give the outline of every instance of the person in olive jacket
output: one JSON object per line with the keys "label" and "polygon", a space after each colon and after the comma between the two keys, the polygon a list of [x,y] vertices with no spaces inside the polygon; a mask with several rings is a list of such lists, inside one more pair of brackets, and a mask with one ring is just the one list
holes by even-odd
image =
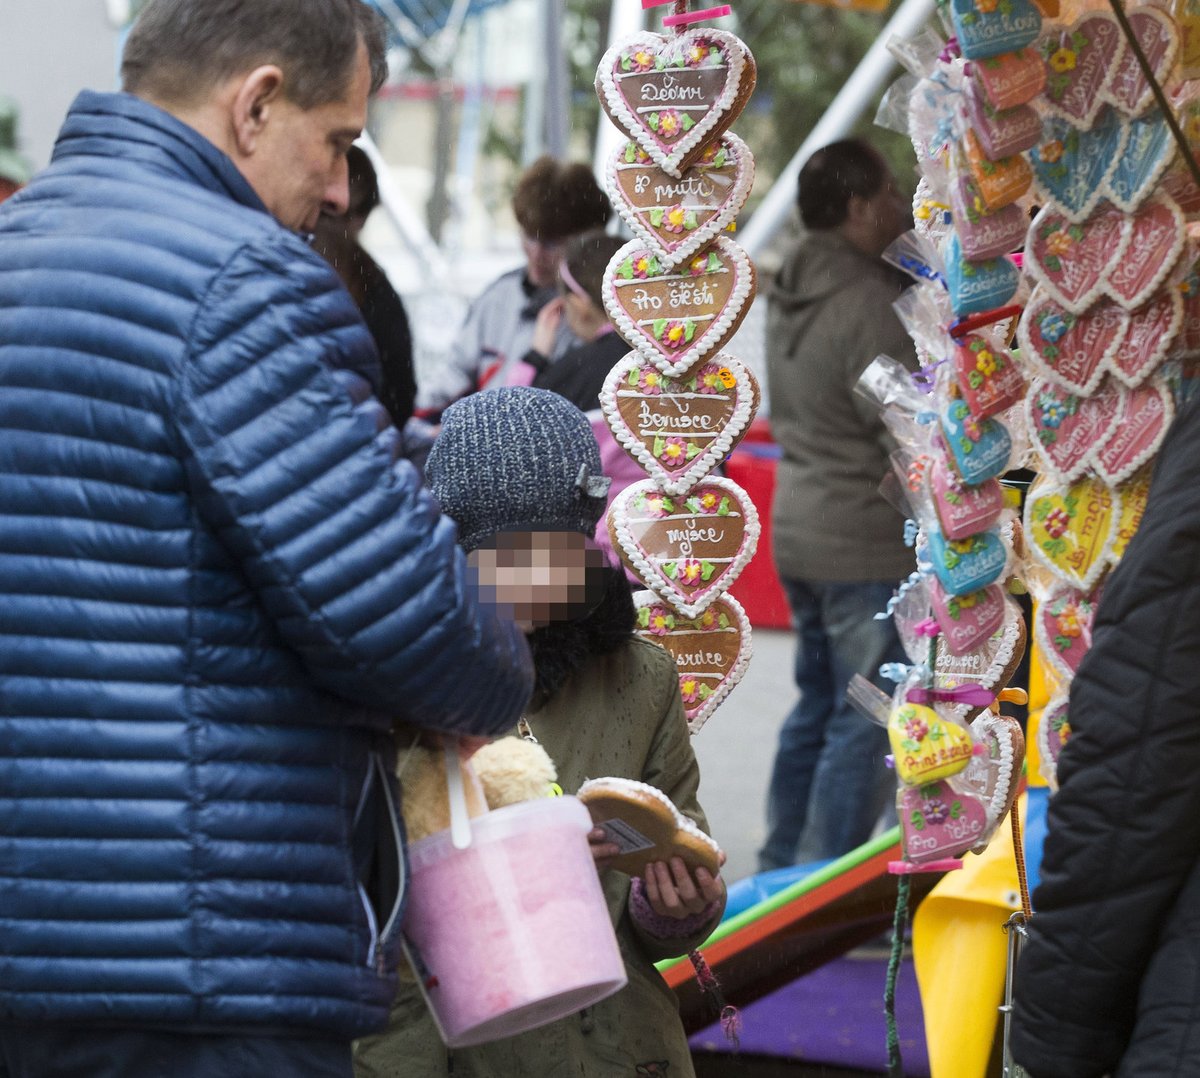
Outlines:
{"label": "person in olive jacket", "polygon": [[522,633],[471,590],[453,523],[440,514],[410,464],[397,462],[398,436],[372,392],[379,384],[376,350],[349,294],[307,241],[323,205],[346,210],[346,153],[365,122],[368,95],[385,77],[383,25],[359,0],[152,0],[126,41],[122,94],[81,93],[66,118],[50,167],[0,208],[0,975],[0,1073],[7,1078],[350,1074],[350,1040],[383,1024],[395,991],[405,872],[390,728],[397,718],[447,734],[492,735],[512,726],[532,691],[531,659]]}
{"label": "person in olive jacket", "polygon": [[1181,411],[1161,451],[1142,523],[1102,592],[1091,645],[1070,688],[1069,719],[1072,732],[1057,762],[1059,789],[1050,800],[1040,882],[1033,895],[1034,914],[1017,970],[1011,1046],[1014,1056],[1034,1078],[1178,1078],[1200,1074],[1200,472],[1200,398],[1193,398]]}

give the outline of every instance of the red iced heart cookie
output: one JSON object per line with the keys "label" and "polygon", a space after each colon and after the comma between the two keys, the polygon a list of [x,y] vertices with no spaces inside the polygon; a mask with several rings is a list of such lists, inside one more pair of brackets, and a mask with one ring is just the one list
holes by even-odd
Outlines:
{"label": "red iced heart cookie", "polygon": [[1092,598],[1072,588],[1059,588],[1039,604],[1035,626],[1035,639],[1042,655],[1063,679],[1068,680],[1073,677],[1083,656],[1091,646],[1092,629],[1097,605]]}
{"label": "red iced heart cookie", "polygon": [[1131,229],[1124,214],[1104,203],[1102,208],[1081,224],[1073,224],[1059,211],[1046,206],[1037,216],[1030,227],[1025,250],[1025,268],[1061,306],[1076,314],[1084,313],[1100,294],[1105,280],[1120,264],[1129,245]]}
{"label": "red iced heart cookie", "polygon": [[672,270],[663,264],[657,253],[636,239],[617,251],[606,270],[604,281],[604,306],[618,332],[629,344],[671,377],[684,373],[706,356],[715,352],[731,337],[747,313],[756,289],[756,271],[743,250],[729,239],[720,236],[714,243]]}
{"label": "red iced heart cookie", "polygon": [[946,647],[952,654],[960,656],[976,651],[1003,625],[1006,611],[1003,589],[996,583],[964,595],[950,595],[936,579],[930,579],[929,586],[931,609],[941,631],[940,641],[944,640]]}
{"label": "red iced heart cookie", "polygon": [[985,751],[976,755],[968,766],[955,780],[955,786],[968,790],[981,798],[987,810],[989,825],[993,827],[1002,822],[1018,792],[1025,755],[1024,735],[1018,720],[1009,716],[984,712],[972,722],[971,728],[977,744],[983,746]]}
{"label": "red iced heart cookie", "polygon": [[643,31],[611,47],[601,59],[596,75],[596,88],[601,104],[614,123],[631,137],[666,171],[676,176],[693,165],[708,145],[731,125],[753,90],[756,74],[753,58],[739,38],[719,30],[704,28],[687,30],[669,37]]}
{"label": "red iced heart cookie", "polygon": [[758,515],[747,493],[729,480],[709,478],[683,497],[673,497],[658,490],[651,479],[637,482],[620,493],[608,509],[608,528],[613,547],[638,578],[686,617],[694,617],[728,589],[755,552],[760,528]]}
{"label": "red iced heart cookie", "polygon": [[1115,70],[1126,50],[1121,30],[1114,16],[1106,12],[1096,11],[1083,16],[1073,26],[1045,34],[1038,46],[1047,66],[1046,84],[1042,99],[1046,108],[1082,128],[1088,128],[1106,101],[1102,92],[1107,84],[1110,72]]}
{"label": "red iced heart cookie", "polygon": [[1080,396],[1043,379],[1037,379],[1031,385],[1025,404],[1026,418],[1033,445],[1049,473],[1070,482],[1082,476],[1089,469],[1096,446],[1107,444],[1119,421],[1122,391],[1112,381],[1105,381],[1098,392],[1089,397]]}
{"label": "red iced heart cookie", "polygon": [[958,383],[972,416],[980,420],[1004,411],[1023,398],[1025,387],[1024,377],[1010,354],[980,334],[967,333],[956,342],[954,362]]}
{"label": "red iced heart cookie", "polygon": [[1129,219],[1128,240],[1121,258],[1114,263],[1104,288],[1112,298],[1129,311],[1144,305],[1175,267],[1185,244],[1185,220],[1177,205],[1166,196],[1161,194],[1145,204]]}
{"label": "red iced heart cookie", "polygon": [[722,352],[677,378],[669,378],[637,352],[627,355],[610,372],[599,396],[602,412],[618,443],[639,463],[664,493],[681,495],[705,477],[738,443],[752,420],[759,401],[758,381],[742,363]]}
{"label": "red iced heart cookie", "polygon": [[956,541],[987,529],[995,523],[1004,507],[1003,492],[997,480],[991,479],[977,486],[965,485],[939,454],[930,469],[928,482],[941,530],[946,539]]}
{"label": "red iced heart cookie", "polygon": [[[958,655],[951,648],[950,638],[944,634],[938,638],[935,652],[934,685],[938,690],[949,690],[965,684],[976,684],[996,694],[1009,683],[1024,654],[1027,635],[1024,620],[1016,603],[1006,600],[999,585],[993,585],[984,590],[989,593],[986,602],[993,603],[998,598],[1003,610],[1002,621],[988,637]],[[948,715],[968,722],[985,709],[981,706],[958,702],[939,702],[938,708]]]}
{"label": "red iced heart cookie", "polygon": [[919,786],[901,788],[897,800],[897,810],[901,824],[905,859],[915,864],[956,857],[972,848],[982,840],[987,830],[987,813],[982,799],[972,792],[955,790],[946,779]]}
{"label": "red iced heart cookie", "polygon": [[1041,375],[1080,395],[1088,395],[1095,391],[1104,377],[1107,361],[1117,354],[1126,337],[1129,314],[1111,302],[1096,303],[1081,314],[1074,314],[1053,299],[1039,285],[1030,298],[1018,327],[1018,337],[1022,359]]}
{"label": "red iced heart cookie", "polygon": [[[1178,55],[1179,41],[1173,19],[1166,13],[1149,6],[1128,11],[1127,17],[1134,34],[1160,85],[1165,83]],[[1103,92],[1106,99],[1130,116],[1140,115],[1154,102],[1153,92],[1132,49],[1126,48],[1116,65]]]}
{"label": "red iced heart cookie", "polygon": [[616,208],[637,237],[658,251],[665,266],[674,266],[702,248],[734,222],[752,187],[754,178],[754,159],[743,141],[730,132],[708,146],[696,164],[677,177],[665,172],[636,142],[627,142],[616,150],[608,162],[607,188],[615,197]]}
{"label": "red iced heart cookie", "polygon": [[1159,292],[1150,303],[1128,315],[1128,326],[1122,346],[1110,357],[1109,368],[1115,377],[1129,388],[1136,388],[1146,380],[1172,351],[1183,319],[1184,301],[1182,294],[1176,287]]}
{"label": "red iced heart cookie", "polygon": [[741,678],[751,657],[751,627],[742,607],[732,596],[725,595],[717,599],[695,618],[683,618],[651,591],[643,591],[633,595],[637,614],[637,635],[666,649],[672,656],[678,668],[685,713],[692,734],[698,731]]}
{"label": "red iced heart cookie", "polygon": [[993,109],[1003,111],[1030,102],[1042,92],[1046,81],[1046,71],[1041,57],[1034,48],[1029,47],[991,57],[971,61],[969,79],[979,82]]}
{"label": "red iced heart cookie", "polygon": [[1122,389],[1116,423],[1109,437],[1097,443],[1093,463],[1096,472],[1109,483],[1115,485],[1130,477],[1157,453],[1173,417],[1172,395],[1165,384],[1155,378],[1135,389]]}

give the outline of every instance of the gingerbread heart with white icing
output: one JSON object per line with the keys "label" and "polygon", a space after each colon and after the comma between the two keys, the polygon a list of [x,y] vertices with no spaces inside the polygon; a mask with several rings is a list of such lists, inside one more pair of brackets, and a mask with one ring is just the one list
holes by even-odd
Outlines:
{"label": "gingerbread heart with white icing", "polygon": [[[1159,84],[1164,84],[1174,65],[1179,49],[1179,39],[1173,19],[1165,12],[1149,7],[1141,7],[1127,11],[1127,18],[1134,35]],[[1151,106],[1154,100],[1153,92],[1132,49],[1126,48],[1112,72],[1102,93],[1105,98],[1129,116],[1137,116]]]}
{"label": "gingerbread heart with white icing", "polygon": [[742,139],[728,132],[707,147],[697,162],[679,177],[666,172],[635,141],[619,146],[608,162],[607,188],[615,197],[616,208],[636,236],[659,251],[663,265],[672,267],[698,251],[733,223],[752,188],[755,173],[753,157]]}
{"label": "gingerbread heart with white icing", "polygon": [[[1007,599],[999,585],[992,585],[978,602],[999,607],[1001,612],[998,623],[991,633],[979,639],[957,641],[953,632],[944,632],[938,639],[935,652],[934,687],[944,692],[965,685],[977,685],[996,695],[1009,683],[1024,655],[1027,635],[1024,619],[1016,603]],[[986,708],[982,705],[957,701],[948,701],[938,704],[944,712],[967,723]]]}
{"label": "gingerbread heart with white icing", "polygon": [[1078,590],[1089,593],[1107,569],[1111,550],[1116,539],[1121,514],[1120,497],[1100,479],[1091,476],[1070,484],[1040,475],[1028,492],[1025,509],[1025,531],[1031,555],[1053,575]]}
{"label": "gingerbread heart with white icing", "polygon": [[618,443],[646,471],[662,491],[676,495],[684,493],[710,473],[731,451],[747,430],[759,403],[759,386],[753,374],[737,360],[722,352],[677,378],[670,378],[635,351],[614,366],[607,377],[599,398],[603,414]]}
{"label": "gingerbread heart with white icing", "polygon": [[1148,464],[1118,487],[1118,494],[1120,501],[1120,514],[1117,533],[1109,557],[1110,564],[1114,566],[1119,563],[1129,543],[1139,528],[1148,501],[1152,472],[1152,465]]}
{"label": "gingerbread heart with white icing", "polygon": [[1058,788],[1057,775],[1057,763],[1063,747],[1069,739],[1071,732],[1069,721],[1069,700],[1066,694],[1054,698],[1044,709],[1040,717],[1036,736],[1038,746],[1041,774],[1053,792]]}
{"label": "gingerbread heart with white icing", "polygon": [[979,333],[968,333],[957,339],[954,350],[954,366],[959,387],[971,413],[977,419],[984,419],[1003,412],[1022,399],[1025,391],[1025,380],[1019,368],[1008,351]]}
{"label": "gingerbread heart with white icing", "polygon": [[730,339],[746,315],[756,292],[755,269],[743,250],[726,237],[719,237],[709,246],[674,268],[665,265],[658,253],[639,240],[630,241],[614,255],[605,272],[603,297],[606,311],[621,337],[669,376],[678,376],[718,349]]}
{"label": "gingerbread heart with white icing", "polygon": [[664,171],[677,176],[694,164],[709,145],[732,124],[752,92],[756,76],[755,62],[743,42],[730,33],[708,28],[696,28],[668,37],[644,31],[612,46],[600,60],[595,83],[601,104],[616,126],[637,142]]}
{"label": "gingerbread heart with white icing", "polygon": [[957,857],[977,846],[985,837],[988,827],[988,815],[984,799],[972,791],[955,789],[948,780],[901,788],[897,797],[897,811],[901,826],[905,860],[917,865]]}
{"label": "gingerbread heart with white icing", "polygon": [[1067,680],[1073,678],[1083,657],[1091,646],[1092,632],[1097,603],[1090,596],[1072,588],[1060,587],[1039,604],[1035,624],[1035,638],[1040,653],[1062,679]]}
{"label": "gingerbread heart with white icing", "polygon": [[1168,288],[1159,292],[1150,303],[1128,315],[1128,326],[1122,346],[1109,360],[1108,366],[1115,378],[1129,388],[1135,388],[1143,383],[1161,364],[1171,352],[1183,321],[1184,297],[1177,288]]}
{"label": "gingerbread heart with white icing", "polygon": [[1109,296],[1129,311],[1144,305],[1176,266],[1185,244],[1185,220],[1178,206],[1167,196],[1160,193],[1146,203],[1128,219],[1126,230],[1128,238],[1121,258],[1113,264],[1103,287]]}
{"label": "gingerbread heart with white icing", "polygon": [[1129,478],[1156,454],[1165,436],[1174,414],[1173,397],[1164,382],[1155,378],[1134,389],[1121,389],[1116,423],[1109,437],[1097,444],[1093,456],[1093,466],[1098,475],[1114,486]]}
{"label": "gingerbread heart with white icing", "polygon": [[650,589],[658,594],[685,617],[695,617],[731,586],[755,552],[760,529],[757,511],[746,492],[727,479],[708,478],[684,496],[666,495],[649,479],[634,484],[622,491],[608,508],[609,537],[625,564]]}
{"label": "gingerbread heart with white icing", "polygon": [[991,527],[997,520],[1004,507],[1003,492],[997,480],[993,478],[974,486],[965,484],[939,453],[929,469],[928,487],[943,536],[949,540],[961,540]]}
{"label": "gingerbread heart with white icing", "polygon": [[1112,72],[1116,70],[1127,49],[1116,17],[1106,12],[1095,11],[1083,16],[1071,26],[1045,34],[1038,46],[1048,68],[1042,102],[1049,111],[1061,116],[1081,128],[1088,128],[1105,102],[1104,90]]}
{"label": "gingerbread heart with white icing", "polygon": [[1129,316],[1122,308],[1108,301],[1098,303],[1077,315],[1054,300],[1039,284],[1030,297],[1018,327],[1018,337],[1022,359],[1040,375],[1081,396],[1092,394],[1103,380],[1109,360],[1117,354],[1127,335]]}
{"label": "gingerbread heart with white icing", "polygon": [[1030,102],[1040,94],[1045,86],[1046,72],[1041,58],[1034,48],[1024,48],[971,62],[966,83],[979,84],[993,109],[999,111],[1011,109]]}
{"label": "gingerbread heart with white icing", "polygon": [[1045,206],[1030,226],[1024,253],[1024,268],[1062,306],[1072,313],[1081,314],[1100,296],[1107,280],[1120,264],[1130,243],[1130,230],[1126,216],[1109,204],[1102,204],[1100,209],[1084,223],[1073,223],[1057,209]]}
{"label": "gingerbread heart with white icing", "polygon": [[953,786],[977,795],[985,804],[989,826],[994,827],[1003,821],[1017,795],[1025,754],[1024,735],[1019,722],[1013,717],[987,712],[977,717],[971,724],[972,733],[978,745],[982,745],[985,751],[976,755],[966,769],[953,780]]}
{"label": "gingerbread heart with white icing", "polygon": [[1153,192],[1160,179],[1177,157],[1177,149],[1169,127],[1161,112],[1155,110],[1140,118],[1122,122],[1127,134],[1123,150],[1115,160],[1115,167],[1107,178],[1105,195],[1115,205],[1126,213],[1134,213]]}
{"label": "gingerbread heart with white icing", "polygon": [[650,590],[633,595],[637,612],[636,633],[644,639],[663,647],[671,654],[679,671],[680,690],[690,731],[696,733],[740,680],[751,657],[751,626],[743,608],[731,595],[726,594],[715,600],[698,617],[683,617]]}
{"label": "gingerbread heart with white icing", "polygon": [[1025,403],[1026,420],[1032,443],[1047,472],[1069,482],[1079,478],[1089,469],[1096,446],[1105,444],[1112,436],[1119,420],[1122,401],[1120,387],[1110,381],[1103,382],[1098,392],[1085,397],[1043,379],[1033,381]]}
{"label": "gingerbread heart with white icing", "polygon": [[940,631],[938,650],[946,650],[954,656],[963,656],[977,651],[1004,625],[1006,606],[1003,590],[998,584],[990,584],[977,590],[963,594],[954,594],[944,588],[937,578],[929,580],[930,607]]}

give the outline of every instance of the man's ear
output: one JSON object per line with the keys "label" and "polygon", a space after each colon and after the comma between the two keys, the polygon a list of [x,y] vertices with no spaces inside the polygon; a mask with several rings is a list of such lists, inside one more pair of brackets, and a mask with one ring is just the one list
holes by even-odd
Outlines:
{"label": "man's ear", "polygon": [[257,147],[258,142],[271,117],[272,108],[281,100],[283,92],[283,72],[278,66],[267,64],[250,71],[237,87],[232,102],[232,113],[231,118],[235,142],[240,153],[246,156],[252,155]]}

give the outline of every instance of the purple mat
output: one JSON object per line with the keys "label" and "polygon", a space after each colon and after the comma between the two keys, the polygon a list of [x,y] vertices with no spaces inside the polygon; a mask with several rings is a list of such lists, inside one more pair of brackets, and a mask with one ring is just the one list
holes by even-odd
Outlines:
{"label": "purple mat", "polygon": [[[886,1023],[883,1002],[888,957],[881,952],[864,951],[833,960],[803,977],[742,1008],[741,1052],[754,1055],[765,1055],[887,1073]],[[895,1009],[905,1074],[911,1078],[928,1078],[929,1072],[920,999],[911,957],[902,963],[897,984]],[[690,1043],[695,1051],[728,1052],[730,1046],[716,1023],[691,1036]]]}

